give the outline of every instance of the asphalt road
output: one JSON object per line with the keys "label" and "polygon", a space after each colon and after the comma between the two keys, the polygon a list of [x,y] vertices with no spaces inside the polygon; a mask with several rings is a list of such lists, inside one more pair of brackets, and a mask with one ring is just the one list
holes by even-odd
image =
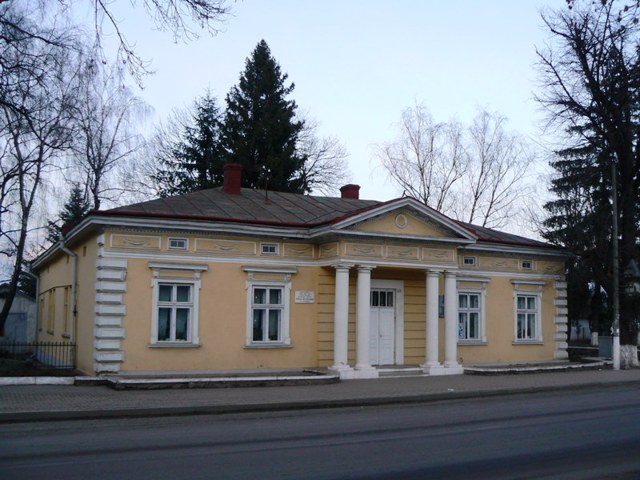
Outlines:
{"label": "asphalt road", "polygon": [[0,425],[0,478],[5,479],[219,479],[380,479],[489,478],[640,479],[640,387],[625,386],[588,392],[551,393],[409,405],[235,415],[30,423]]}

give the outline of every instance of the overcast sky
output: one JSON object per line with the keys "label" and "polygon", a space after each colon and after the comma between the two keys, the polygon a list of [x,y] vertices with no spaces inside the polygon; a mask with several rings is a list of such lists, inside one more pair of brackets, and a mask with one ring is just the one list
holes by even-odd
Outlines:
{"label": "overcast sky", "polygon": [[373,145],[393,139],[402,110],[417,103],[424,103],[439,122],[454,118],[470,123],[479,105],[509,117],[509,128],[538,140],[541,115],[532,97],[536,89],[535,47],[544,45],[546,37],[539,14],[542,8],[563,8],[566,0],[460,0],[452,1],[400,0],[395,2],[370,0],[240,0],[232,4],[234,16],[228,18],[223,31],[214,38],[206,34],[188,44],[174,43],[170,32],[156,32],[140,3],[135,10],[125,0],[111,6],[122,24],[122,28],[141,56],[150,61],[156,73],[145,80],[145,89],[139,95],[155,109],[154,121],[165,120],[173,108],[183,108],[210,89],[224,107],[224,96],[238,80],[246,59],[261,39],[265,39],[282,69],[296,85],[292,96],[301,108],[321,123],[320,134],[338,137],[349,152],[350,181],[362,185],[361,198],[384,200],[401,195],[388,181],[373,157]]}

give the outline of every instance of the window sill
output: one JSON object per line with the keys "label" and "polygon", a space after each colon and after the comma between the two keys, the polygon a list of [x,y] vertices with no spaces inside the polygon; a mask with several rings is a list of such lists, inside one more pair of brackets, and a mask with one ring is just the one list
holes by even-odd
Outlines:
{"label": "window sill", "polygon": [[457,342],[459,346],[468,346],[466,345],[473,346],[485,346],[489,343],[485,340],[458,340],[458,342]]}
{"label": "window sill", "polygon": [[196,343],[178,342],[160,342],[156,343],[147,344],[149,348],[200,348],[201,345]]}
{"label": "window sill", "polygon": [[277,343],[267,343],[263,344],[253,344],[245,345],[244,349],[288,349],[293,348],[293,344]]}
{"label": "window sill", "polygon": [[544,341],[542,340],[516,340],[512,341],[513,345],[544,345]]}
{"label": "window sill", "polygon": [[70,334],[66,333],[64,333],[61,336],[63,337],[61,338],[70,339]]}

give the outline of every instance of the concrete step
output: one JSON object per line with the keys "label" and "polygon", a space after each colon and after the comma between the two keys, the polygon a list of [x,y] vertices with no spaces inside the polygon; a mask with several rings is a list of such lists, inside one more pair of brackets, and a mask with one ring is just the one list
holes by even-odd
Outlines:
{"label": "concrete step", "polygon": [[395,367],[391,366],[389,367],[378,367],[378,372],[380,377],[399,377],[416,376],[420,376],[424,375],[423,369],[419,367]]}

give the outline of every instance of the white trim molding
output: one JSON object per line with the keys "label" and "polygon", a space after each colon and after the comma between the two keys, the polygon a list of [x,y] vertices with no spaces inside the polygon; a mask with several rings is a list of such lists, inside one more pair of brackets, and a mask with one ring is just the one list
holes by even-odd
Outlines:
{"label": "white trim molding", "polygon": [[[249,274],[245,283],[245,287],[247,291],[246,304],[246,329],[245,348],[290,348],[292,343],[290,335],[290,311],[291,289],[291,274],[298,271],[294,269],[269,269],[265,271],[264,267],[243,267],[243,270]],[[281,293],[280,303],[275,308],[281,312],[278,336],[278,340],[254,340],[253,331],[253,315],[255,306],[254,303],[254,290],[257,288],[264,288],[268,294],[270,290],[280,289]],[[255,279],[253,274],[257,272],[262,273],[269,273],[284,274],[283,279],[271,279],[267,280]],[[270,310],[270,300],[263,304],[265,310]],[[266,318],[267,326],[268,329],[268,318]]]}
{"label": "white trim molding", "polygon": [[[510,280],[514,287],[513,293],[514,303],[514,330],[513,345],[540,344],[544,343],[543,333],[542,304],[542,295],[543,289],[547,282],[543,280],[527,279],[521,279],[520,278]],[[535,297],[535,335],[530,338],[518,338],[518,296],[523,297]],[[526,310],[530,313],[526,313],[523,309],[520,314],[531,315],[530,309],[527,304]]]}
{"label": "white trim molding", "polygon": [[[150,347],[192,347],[200,345],[199,332],[199,300],[201,285],[201,273],[208,270],[208,266],[203,264],[186,264],[159,262],[149,262],[148,265],[152,270],[151,286],[152,290],[152,310]],[[175,327],[171,327],[170,339],[158,340],[159,307],[175,310],[184,308],[189,310],[186,339],[180,340],[175,339]],[[177,298],[170,300],[171,305],[159,299],[161,285],[170,285],[174,291],[180,286],[189,286],[189,300],[180,303]],[[167,273],[171,271],[192,271],[192,277],[175,277]]]}
{"label": "white trim molding", "polygon": [[126,259],[110,258],[103,258],[104,236],[100,235],[97,239],[98,243],[98,258],[96,259],[95,308],[94,326],[93,369],[97,375],[119,373],[121,363],[124,362],[124,352],[122,346],[122,341],[125,337],[125,330],[123,326],[123,320],[126,313],[126,306],[124,302],[124,295],[127,290],[127,270],[128,264]]}

